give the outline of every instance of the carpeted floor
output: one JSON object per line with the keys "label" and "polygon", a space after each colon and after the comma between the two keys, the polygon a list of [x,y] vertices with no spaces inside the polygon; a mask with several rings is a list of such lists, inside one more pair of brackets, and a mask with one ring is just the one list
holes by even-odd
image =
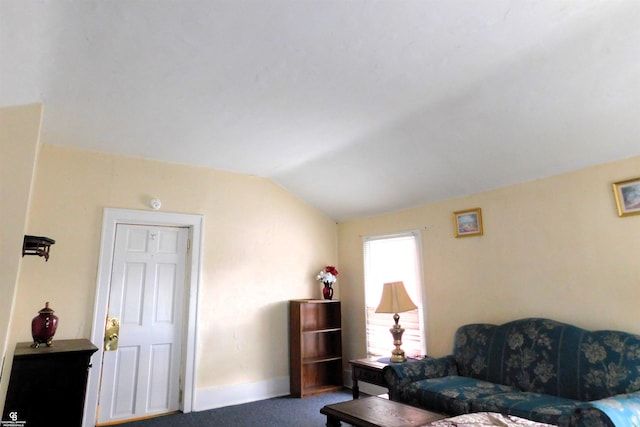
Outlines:
{"label": "carpeted floor", "polygon": [[198,412],[173,414],[119,425],[126,427],[253,427],[325,427],[327,418],[318,411],[325,405],[340,402],[352,399],[351,390],[345,389],[342,391],[313,396],[302,399],[289,397],[281,397]]}

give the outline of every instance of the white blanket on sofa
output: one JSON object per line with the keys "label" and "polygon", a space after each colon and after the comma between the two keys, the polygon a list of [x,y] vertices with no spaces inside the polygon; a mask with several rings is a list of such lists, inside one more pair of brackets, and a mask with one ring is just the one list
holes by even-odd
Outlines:
{"label": "white blanket on sofa", "polygon": [[480,412],[478,413],[471,413],[431,422],[421,427],[489,427],[493,427],[497,426],[502,427],[549,427],[552,425],[537,422],[514,416],[488,412]]}

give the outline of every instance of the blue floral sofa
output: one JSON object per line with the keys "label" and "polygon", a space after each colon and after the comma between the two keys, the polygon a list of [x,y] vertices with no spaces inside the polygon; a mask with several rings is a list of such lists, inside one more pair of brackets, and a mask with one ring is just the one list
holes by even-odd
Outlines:
{"label": "blue floral sofa", "polygon": [[460,327],[456,332],[452,354],[442,357],[389,364],[383,371],[389,387],[389,396],[393,400],[434,411],[454,415],[473,412],[495,412],[517,416],[540,422],[562,426],[640,426],[640,336],[618,331],[589,331],[567,324],[539,317],[513,321],[502,325],[472,324]]}

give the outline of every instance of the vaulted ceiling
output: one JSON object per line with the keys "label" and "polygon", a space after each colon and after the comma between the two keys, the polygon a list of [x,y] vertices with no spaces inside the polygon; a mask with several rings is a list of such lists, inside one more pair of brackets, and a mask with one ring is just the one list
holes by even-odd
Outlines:
{"label": "vaulted ceiling", "polygon": [[44,102],[42,142],[180,163],[267,177],[338,221],[393,211],[543,177],[640,154],[640,0],[320,0],[0,0],[0,107]]}

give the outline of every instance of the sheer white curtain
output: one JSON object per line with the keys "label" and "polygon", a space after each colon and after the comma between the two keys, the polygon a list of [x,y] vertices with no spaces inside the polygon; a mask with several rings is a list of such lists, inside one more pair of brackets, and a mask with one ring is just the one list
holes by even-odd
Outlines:
{"label": "sheer white curtain", "polygon": [[374,313],[380,301],[384,283],[398,281],[404,282],[405,287],[413,302],[417,305],[419,309],[401,313],[399,323],[405,330],[402,340],[402,348],[408,357],[426,355],[426,346],[424,330],[422,270],[420,235],[419,231],[413,231],[399,234],[380,236],[370,236],[363,239],[365,281],[365,297],[367,330],[367,356],[372,357],[389,357],[393,348],[393,338],[389,330],[393,325],[393,315],[386,313]]}

